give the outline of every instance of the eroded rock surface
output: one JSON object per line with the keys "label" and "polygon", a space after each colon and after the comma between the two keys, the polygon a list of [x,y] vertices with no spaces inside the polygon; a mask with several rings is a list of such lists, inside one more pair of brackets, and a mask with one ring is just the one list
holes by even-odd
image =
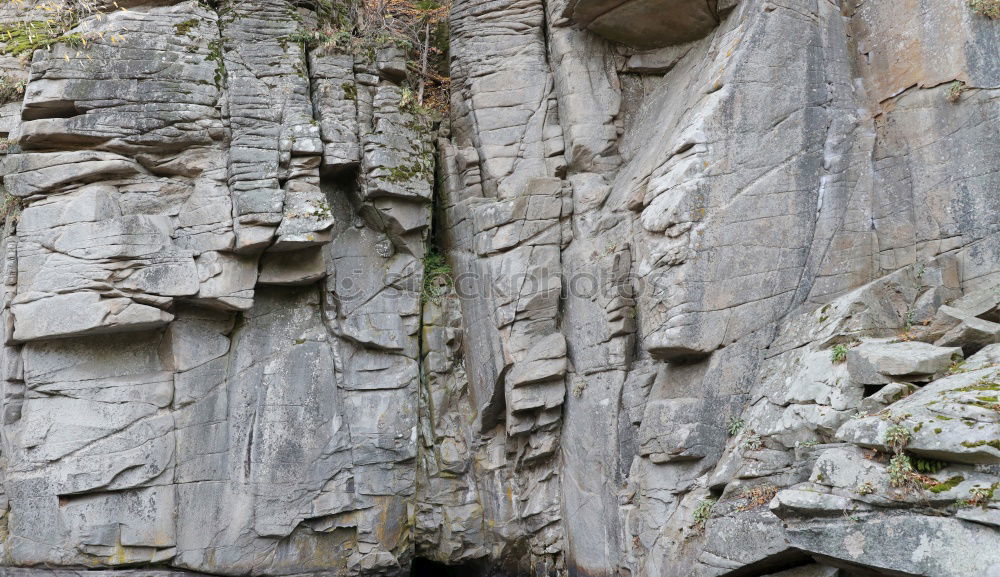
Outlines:
{"label": "eroded rock surface", "polygon": [[[1,167],[8,211],[4,231],[0,573],[14,577],[89,572],[101,575],[399,576],[449,565],[468,575],[719,577],[1000,577],[1000,25],[962,0],[897,2],[746,0],[452,0],[450,20],[450,111],[436,120],[413,101],[420,70],[399,45],[309,41],[325,7],[291,0],[131,0],[105,16],[82,16],[73,35],[0,61],[4,77],[27,83],[0,105]],[[0,5],[0,24],[37,19],[44,8],[29,2]]]}

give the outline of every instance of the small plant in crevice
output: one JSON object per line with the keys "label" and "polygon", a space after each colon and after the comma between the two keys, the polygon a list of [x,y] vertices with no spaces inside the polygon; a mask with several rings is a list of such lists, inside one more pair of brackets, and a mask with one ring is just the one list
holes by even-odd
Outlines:
{"label": "small plant in crevice", "polygon": [[325,199],[318,202],[310,202],[308,203],[312,209],[312,216],[321,219],[328,219],[332,218],[332,208],[329,202]]}
{"label": "small plant in crevice", "polygon": [[341,86],[345,98],[349,100],[356,101],[358,97],[357,90],[357,85],[352,82],[344,82]]}
{"label": "small plant in crevice", "polygon": [[895,423],[886,430],[884,437],[885,444],[897,455],[901,454],[909,442],[912,437],[911,431],[907,428],[899,423]]}
{"label": "small plant in crevice", "polygon": [[888,469],[889,481],[890,486],[902,490],[907,493],[915,490],[922,489],[923,485],[920,481],[919,476],[914,469],[911,462],[910,457],[904,454],[898,454],[893,456],[890,461]]}
{"label": "small plant in crevice", "polygon": [[717,502],[717,499],[711,498],[707,498],[698,502],[693,512],[694,528],[699,531],[703,530],[706,523],[711,516],[712,510]]}
{"label": "small plant in crevice", "polygon": [[947,371],[948,375],[960,374],[968,371],[968,369],[964,368],[965,363],[965,359],[961,358],[956,360],[952,362]]}
{"label": "small plant in crevice", "polygon": [[1000,0],[968,0],[968,6],[973,12],[991,19],[1000,19]]}
{"label": "small plant in crevice", "polygon": [[191,31],[198,26],[199,20],[195,18],[192,18],[179,23],[174,25],[174,28],[177,34],[183,36],[191,36]]}
{"label": "small plant in crevice", "polygon": [[776,496],[779,491],[778,487],[772,484],[764,484],[745,490],[739,494],[739,498],[746,499],[746,503],[738,508],[739,511],[744,512],[749,511],[767,505]]}
{"label": "small plant in crevice", "polygon": [[741,445],[746,451],[759,451],[763,446],[762,436],[753,430],[749,430],[746,435]]}
{"label": "small plant in crevice", "polygon": [[962,476],[953,476],[944,481],[929,483],[925,484],[924,488],[933,493],[937,494],[945,492],[955,487],[966,479]]}
{"label": "small plant in crevice", "polygon": [[935,474],[948,466],[948,462],[940,461],[935,459],[913,456],[911,456],[911,463],[916,471],[923,474]]}
{"label": "small plant in crevice", "polygon": [[732,417],[729,422],[727,429],[728,432],[731,437],[737,436],[743,429],[745,425],[745,421],[743,419],[736,417]]}
{"label": "small plant in crevice", "polygon": [[11,220],[16,223],[19,219],[22,207],[21,199],[13,196],[8,193],[4,193],[2,204],[0,204],[0,224],[5,223],[9,220]]}
{"label": "small plant in crevice", "polygon": [[860,495],[867,495],[872,494],[876,492],[876,488],[873,483],[869,482],[865,482],[860,484],[855,488],[855,492]]}
{"label": "small plant in crevice", "polygon": [[17,79],[3,73],[0,77],[0,105],[20,100],[24,95],[27,83],[26,81]]}
{"label": "small plant in crevice", "polygon": [[984,509],[988,508],[990,503],[993,501],[996,490],[1000,487],[1000,481],[988,487],[977,487],[970,489],[968,498],[959,500],[955,503],[959,508],[980,507]]}
{"label": "small plant in crevice", "polygon": [[842,363],[846,361],[847,357],[848,349],[847,345],[839,344],[835,345],[831,348],[831,359],[833,363]]}
{"label": "small plant in crevice", "polygon": [[819,321],[821,324],[826,322],[829,318],[828,314],[832,306],[833,305],[827,304],[821,308],[819,312]]}
{"label": "small plant in crevice", "polygon": [[431,303],[438,304],[443,296],[447,293],[454,284],[451,268],[447,261],[445,255],[431,248],[426,254],[423,261],[424,269],[424,278],[422,292],[422,299],[424,303]]}
{"label": "small plant in crevice", "polygon": [[968,88],[964,82],[955,80],[950,86],[947,95],[948,102],[956,103],[960,101],[962,95]]}
{"label": "small plant in crevice", "polygon": [[[936,480],[920,473],[915,467],[912,457],[904,452],[912,437],[913,432],[902,424],[908,415],[893,416],[887,411],[881,416],[890,421],[891,425],[885,431],[883,441],[893,454],[887,469],[890,486],[900,490],[904,493],[918,492],[923,489],[929,484],[935,484]],[[926,468],[935,468],[934,464],[929,462],[921,464]]]}

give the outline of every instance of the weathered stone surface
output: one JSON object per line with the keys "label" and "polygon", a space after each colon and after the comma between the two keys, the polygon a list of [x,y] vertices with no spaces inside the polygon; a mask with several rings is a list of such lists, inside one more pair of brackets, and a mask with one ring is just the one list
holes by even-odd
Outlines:
{"label": "weathered stone surface", "polygon": [[1000,323],[992,322],[954,308],[943,305],[939,310],[939,315],[955,321],[955,325],[946,332],[934,344],[940,346],[967,346],[971,348],[977,348],[992,344],[1000,344]]}
{"label": "weathered stone surface", "polygon": [[328,170],[339,171],[357,166],[360,160],[360,149],[358,141],[358,98],[354,72],[354,59],[352,55],[320,50],[314,50],[309,53],[309,66],[312,83],[312,96],[314,109],[324,147],[323,158],[323,167]]}
{"label": "weathered stone surface", "polygon": [[326,265],[321,249],[297,251],[291,254],[283,253],[271,253],[264,256],[261,262],[261,269],[257,282],[261,284],[284,285],[306,285],[314,283],[326,276]]}
{"label": "weathered stone surface", "polygon": [[[847,571],[858,570],[893,571],[911,575],[960,576],[971,574],[990,575],[1000,563],[1000,559],[994,546],[998,539],[994,528],[958,520],[924,516],[890,515],[874,517],[862,514],[858,523],[832,522],[825,520],[792,524],[789,529],[789,539],[793,545]],[[891,535],[893,547],[884,547],[886,535]]]}
{"label": "weathered stone surface", "polygon": [[[57,295],[25,303],[12,304],[11,309],[16,327],[13,334],[14,339],[20,342],[48,338],[63,338],[112,332],[139,330],[155,328],[165,325],[173,319],[172,315],[157,308],[139,304],[127,298],[102,299],[98,293],[89,292],[69,295]],[[18,317],[22,322],[17,326]]]}
{"label": "weathered stone surface", "polygon": [[645,48],[677,44],[699,39],[711,31],[718,23],[713,4],[704,0],[671,0],[665,3],[649,0],[571,0],[566,10],[572,18],[589,29],[611,40]]}
{"label": "weathered stone surface", "polygon": [[[997,463],[1000,459],[1000,448],[995,446],[1000,438],[1000,416],[996,410],[996,393],[1000,388],[1000,372],[995,368],[985,368],[939,379],[921,388],[916,392],[890,405],[887,410],[903,419],[899,424],[908,428],[911,433],[907,449],[916,454],[947,461],[973,463]],[[871,416],[848,421],[836,434],[840,439],[865,447],[887,450],[886,431],[896,423],[886,416]]]}
{"label": "weathered stone surface", "polygon": [[866,342],[851,349],[847,354],[848,367],[853,380],[866,384],[876,384],[887,383],[894,379],[902,381],[917,379],[926,380],[931,376],[947,370],[951,364],[961,361],[963,354],[959,347],[939,347],[920,342],[900,342],[892,343]]}
{"label": "weathered stone surface", "polygon": [[[393,42],[385,27],[410,26],[412,15],[397,1],[391,14],[371,14],[375,2],[123,0],[102,16],[81,13],[71,34],[19,57],[0,54],[0,173],[6,194],[0,300],[6,345],[0,354],[0,577],[63,576],[82,569],[103,576],[400,577],[425,570],[474,576],[908,577],[992,576],[999,571],[1000,188],[997,151],[1000,27],[964,1],[452,0],[448,25],[412,26],[419,42]],[[16,23],[53,17],[37,2],[0,3],[0,49],[16,47]],[[431,39],[434,65],[423,71],[420,39]],[[449,88],[450,110],[426,114]]]}

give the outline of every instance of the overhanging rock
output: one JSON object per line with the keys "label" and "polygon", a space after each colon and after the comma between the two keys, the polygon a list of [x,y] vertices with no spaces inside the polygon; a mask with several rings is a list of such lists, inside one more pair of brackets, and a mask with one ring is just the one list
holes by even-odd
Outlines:
{"label": "overhanging rock", "polygon": [[654,48],[694,41],[707,35],[719,22],[713,1],[708,0],[576,0],[567,6],[565,14],[581,25],[608,39],[639,48]]}

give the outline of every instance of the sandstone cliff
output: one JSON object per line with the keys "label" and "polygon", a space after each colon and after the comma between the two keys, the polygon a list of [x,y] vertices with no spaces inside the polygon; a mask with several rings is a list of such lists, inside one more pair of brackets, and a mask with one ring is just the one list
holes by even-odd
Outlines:
{"label": "sandstone cliff", "polygon": [[[338,36],[317,43],[317,28],[352,3],[281,0],[121,0],[115,3],[15,0],[0,4],[0,130],[5,201],[0,479],[0,575],[178,576],[184,574],[287,576],[507,575],[605,577],[999,577],[1000,561],[1000,24],[997,0],[452,0],[446,44],[451,104],[442,118],[419,104],[414,87],[428,74],[398,42],[359,43],[342,19]],[[77,7],[65,31],[48,34],[54,4]]]}

